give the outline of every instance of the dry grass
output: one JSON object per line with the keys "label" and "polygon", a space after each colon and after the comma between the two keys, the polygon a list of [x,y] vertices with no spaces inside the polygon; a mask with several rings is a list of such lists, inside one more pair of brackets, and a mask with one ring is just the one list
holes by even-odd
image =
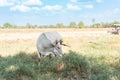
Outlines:
{"label": "dry grass", "polygon": [[0,32],[0,55],[3,56],[13,55],[22,51],[29,53],[36,52],[36,42],[37,38],[42,32],[51,31],[58,31],[63,37],[64,43],[65,43],[71,46],[70,48],[66,47],[63,47],[63,51],[66,53],[70,50],[72,50],[78,52],[82,54],[92,54],[97,53],[97,55],[100,54],[104,54],[117,55],[118,57],[120,50],[120,45],[119,39],[120,41],[120,35],[111,35],[108,33],[107,32],[108,29],[103,29],[104,28],[100,29],[1,29]]}

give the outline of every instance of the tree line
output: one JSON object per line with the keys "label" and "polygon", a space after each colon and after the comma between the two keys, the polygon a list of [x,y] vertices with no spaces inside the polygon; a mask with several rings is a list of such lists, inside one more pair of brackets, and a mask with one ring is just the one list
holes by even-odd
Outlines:
{"label": "tree line", "polygon": [[24,26],[20,26],[13,24],[7,22],[0,26],[0,28],[108,28],[112,27],[113,24],[120,24],[120,22],[118,21],[114,21],[110,23],[104,22],[99,23],[95,23],[95,21],[93,18],[92,22],[94,22],[90,25],[86,25],[84,22],[80,21],[78,24],[74,22],[69,22],[71,23],[67,26],[66,26],[62,23],[58,23],[55,25],[33,25],[29,23],[28,23]]}

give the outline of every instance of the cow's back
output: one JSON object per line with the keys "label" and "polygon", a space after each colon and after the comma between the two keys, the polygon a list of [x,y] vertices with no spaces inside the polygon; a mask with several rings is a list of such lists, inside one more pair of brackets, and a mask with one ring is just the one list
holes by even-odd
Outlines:
{"label": "cow's back", "polygon": [[38,37],[37,42],[37,48],[38,46],[40,50],[41,49],[44,47],[48,47],[49,46],[51,42],[45,37],[44,33],[43,33]]}
{"label": "cow's back", "polygon": [[62,40],[62,39],[61,35],[57,32],[53,31],[54,32],[46,32],[44,33],[47,39],[50,40],[51,43],[53,43],[57,40],[58,41]]}

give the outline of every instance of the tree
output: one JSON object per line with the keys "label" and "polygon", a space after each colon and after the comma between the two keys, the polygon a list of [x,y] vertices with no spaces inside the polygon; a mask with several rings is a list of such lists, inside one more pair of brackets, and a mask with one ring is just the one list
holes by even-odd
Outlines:
{"label": "tree", "polygon": [[32,28],[33,26],[29,23],[27,23],[26,26],[28,28]]}
{"label": "tree", "polygon": [[58,28],[64,28],[64,25],[61,23],[59,23],[55,26]]}
{"label": "tree", "polygon": [[80,27],[78,28],[83,28],[84,26],[84,24],[81,20],[78,25]]}
{"label": "tree", "polygon": [[94,17],[92,20],[92,27],[94,27],[95,21]]}
{"label": "tree", "polygon": [[53,25],[48,25],[49,28],[55,28],[57,26]]}
{"label": "tree", "polygon": [[3,26],[5,28],[12,28],[14,26],[12,24],[8,23],[4,23]]}
{"label": "tree", "polygon": [[112,26],[112,24],[110,23],[105,22],[107,23],[103,22],[101,22],[100,25],[101,28],[108,28]]}
{"label": "tree", "polygon": [[116,21],[112,22],[112,24],[120,24],[120,22],[119,21]]}
{"label": "tree", "polygon": [[100,28],[100,24],[98,23],[97,23],[93,25],[95,29],[96,28]]}
{"label": "tree", "polygon": [[78,27],[76,23],[75,22],[71,22],[70,24],[70,28],[77,28]]}

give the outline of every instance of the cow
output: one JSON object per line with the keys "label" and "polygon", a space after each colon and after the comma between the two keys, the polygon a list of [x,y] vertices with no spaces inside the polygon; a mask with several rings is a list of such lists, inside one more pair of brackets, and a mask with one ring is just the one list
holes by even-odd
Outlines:
{"label": "cow", "polygon": [[108,34],[110,32],[112,34],[119,34],[120,28],[120,24],[114,24],[112,25],[113,29],[109,31],[108,30]]}
{"label": "cow", "polygon": [[69,46],[65,44],[63,44],[63,43],[61,35],[57,32],[53,31],[49,32],[45,32],[40,35],[37,40],[36,46],[38,51],[38,57],[40,62],[40,59],[43,55],[45,57],[51,55],[52,54],[54,56],[62,56],[63,54],[62,49],[62,45],[65,46]]}
{"label": "cow", "polygon": [[118,28],[114,28],[116,29],[109,30],[106,32],[113,34],[117,34],[117,36],[120,32],[119,33],[120,29]]}

